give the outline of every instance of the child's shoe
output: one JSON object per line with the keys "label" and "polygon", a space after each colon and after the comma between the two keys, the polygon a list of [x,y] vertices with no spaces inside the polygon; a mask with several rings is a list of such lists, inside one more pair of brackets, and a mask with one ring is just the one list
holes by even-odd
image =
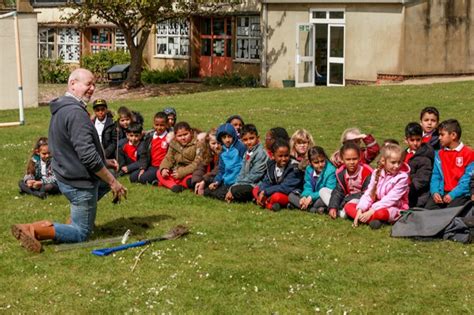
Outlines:
{"label": "child's shoe", "polygon": [[344,209],[338,211],[338,216],[343,219],[346,219],[347,217],[346,213]]}
{"label": "child's shoe", "polygon": [[271,208],[271,210],[276,212],[281,210],[281,205],[278,203],[274,203]]}
{"label": "child's shoe", "polygon": [[175,185],[171,187],[171,191],[175,193],[179,193],[183,191],[184,191],[184,187],[179,185]]}
{"label": "child's shoe", "polygon": [[370,225],[371,229],[380,229],[382,227],[383,223],[382,221],[378,220],[374,220],[370,222],[369,223],[369,227]]}

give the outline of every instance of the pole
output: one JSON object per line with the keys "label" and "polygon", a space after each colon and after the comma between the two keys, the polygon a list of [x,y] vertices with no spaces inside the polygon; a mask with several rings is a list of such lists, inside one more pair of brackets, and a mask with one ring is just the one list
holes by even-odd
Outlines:
{"label": "pole", "polygon": [[15,12],[14,17],[15,40],[16,51],[17,69],[18,91],[19,111],[19,115],[20,125],[24,125],[25,124],[24,115],[24,104],[22,80],[22,72],[21,59],[20,42],[19,31],[18,14],[19,13]]}

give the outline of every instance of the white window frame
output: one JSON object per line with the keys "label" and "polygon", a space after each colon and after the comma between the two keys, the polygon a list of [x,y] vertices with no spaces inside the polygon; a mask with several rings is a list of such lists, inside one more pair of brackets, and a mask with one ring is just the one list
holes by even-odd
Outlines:
{"label": "white window frame", "polygon": [[[65,63],[78,63],[80,62],[81,54],[81,31],[74,27],[58,27],[57,29],[56,27],[57,37],[57,58],[62,60]],[[68,60],[61,58],[60,53],[60,46],[62,45],[77,46],[79,47],[79,55],[77,60]],[[79,35],[79,39],[77,43],[65,42],[67,43],[60,43],[61,30],[65,29],[69,29],[76,29]]]}
{"label": "white window frame", "polygon": [[[56,59],[57,57],[57,47],[55,42],[56,32],[57,29],[53,27],[39,27],[38,30],[38,59],[42,59],[41,54],[40,56],[41,50],[40,46],[44,45],[48,46],[52,46],[51,56],[47,56],[46,59]],[[46,41],[41,41],[40,34],[42,29],[47,31],[46,36]],[[52,30],[53,37],[53,41],[51,42],[48,41],[49,37],[50,30]],[[46,50],[49,52],[49,49]]]}
{"label": "white window frame", "polygon": [[[344,8],[319,8],[317,9],[310,9],[309,16],[309,23],[313,23],[332,24],[345,24],[346,12]],[[340,19],[330,19],[329,16],[330,12],[343,12],[344,14],[344,18]],[[322,19],[323,18],[313,18],[313,12],[326,12],[326,18]]]}
{"label": "white window frame", "polygon": [[[256,15],[247,15],[243,16],[236,16],[236,20],[235,45],[235,50],[234,55],[237,56],[238,48],[238,40],[241,39],[248,39],[249,41],[249,46],[250,44],[250,40],[253,39],[257,39],[260,41],[259,54],[260,58],[256,59],[246,58],[234,58],[235,63],[236,62],[249,63],[260,63],[262,51],[261,20],[260,16]],[[238,20],[240,18],[249,18],[249,30],[248,35],[239,35],[238,33],[238,29],[239,25]],[[251,36],[251,32],[250,27],[251,29],[250,18],[257,17],[259,18],[259,28],[260,36],[258,37],[255,36]],[[250,57],[250,52],[249,55]]]}
{"label": "white window frame", "polygon": [[[185,19],[186,22],[188,26],[188,33],[189,34],[185,35],[180,34],[182,30],[179,30],[178,34],[158,34],[158,32],[156,29],[155,40],[155,53],[154,57],[156,58],[175,59],[190,59],[190,48],[191,44],[190,35],[191,30],[190,26],[190,21],[189,19]],[[188,54],[186,55],[171,55],[167,53],[168,54],[158,54],[158,39],[159,37],[164,38],[166,38],[166,43],[167,47],[166,51],[168,51],[169,38],[178,38],[180,42],[180,48],[181,46],[181,39],[185,37],[188,41]],[[168,27],[170,22],[173,22],[173,20],[167,20],[167,21],[162,22],[167,24],[167,33],[168,31]],[[156,28],[158,25],[157,23]]]}

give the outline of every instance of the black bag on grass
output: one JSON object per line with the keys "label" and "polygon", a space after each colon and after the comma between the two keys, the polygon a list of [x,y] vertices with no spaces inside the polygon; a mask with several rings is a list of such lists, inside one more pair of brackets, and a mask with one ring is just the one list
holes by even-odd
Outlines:
{"label": "black bag on grass", "polygon": [[463,206],[434,210],[429,210],[421,208],[414,208],[401,212],[401,218],[392,226],[391,237],[402,237],[415,238],[419,240],[429,240],[440,239],[456,241],[466,244],[471,242],[474,229],[468,226],[463,219],[474,215],[472,207],[472,202],[468,202]]}

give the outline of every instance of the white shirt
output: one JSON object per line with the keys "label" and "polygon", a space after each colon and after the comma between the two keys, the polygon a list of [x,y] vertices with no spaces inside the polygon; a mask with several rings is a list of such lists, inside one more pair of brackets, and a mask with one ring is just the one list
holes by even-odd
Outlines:
{"label": "white shirt", "polygon": [[280,177],[283,175],[284,169],[285,168],[281,168],[276,166],[275,169],[275,175],[277,180],[281,178]]}
{"label": "white shirt", "polygon": [[463,149],[464,145],[462,142],[456,147],[457,148],[451,149],[448,147],[444,147],[444,150],[447,151],[455,151],[459,152]]}
{"label": "white shirt", "polygon": [[41,171],[41,175],[42,177],[46,177],[47,175],[47,166],[46,162],[45,162],[42,160],[40,160]]}
{"label": "white shirt", "polygon": [[100,141],[102,144],[102,134],[105,127],[105,125],[106,119],[105,119],[102,121],[101,121],[98,119],[96,119],[95,122],[95,127],[99,136]]}

